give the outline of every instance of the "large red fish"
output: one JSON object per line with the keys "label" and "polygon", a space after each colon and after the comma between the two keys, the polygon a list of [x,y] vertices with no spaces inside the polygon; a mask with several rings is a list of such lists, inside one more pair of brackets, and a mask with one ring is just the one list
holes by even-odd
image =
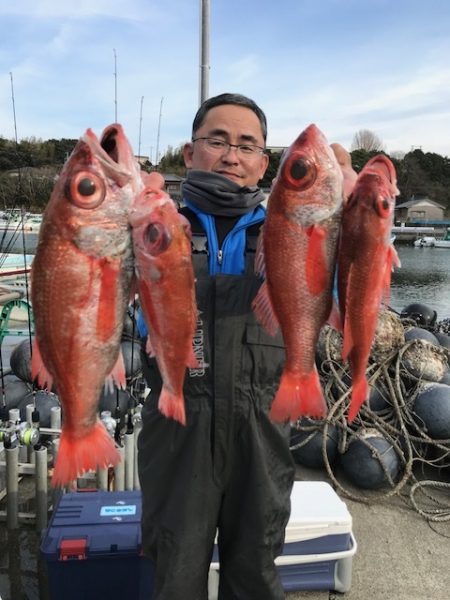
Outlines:
{"label": "large red fish", "polygon": [[195,281],[191,256],[191,238],[190,223],[178,212],[174,203],[167,193],[149,184],[135,201],[130,216],[136,267],[138,293],[144,316],[149,332],[147,346],[148,354],[155,356],[162,377],[163,383],[158,405],[160,411],[166,416],[185,424],[186,420],[183,386],[187,366],[198,368],[198,362],[194,355],[192,342],[197,320],[197,311],[195,293]]}
{"label": "large red fish", "polygon": [[325,137],[313,123],[295,141],[284,156],[268,202],[267,216],[263,232],[263,250],[259,249],[256,264],[257,270],[265,273],[266,278],[254,302],[255,314],[271,334],[275,332],[280,324],[286,348],[286,362],[278,390],[271,408],[271,418],[275,421],[295,420],[302,415],[323,417],[327,409],[315,363],[315,349],[320,330],[329,316],[332,303],[332,286],[343,196],[343,177],[335,156]]}
{"label": "large red fish", "polygon": [[342,237],[338,260],[338,281],[339,303],[343,326],[343,360],[348,358],[352,374],[352,392],[348,420],[351,422],[368,396],[369,389],[365,373],[375,332],[382,299],[388,297],[392,270],[394,265],[400,265],[396,252],[391,242],[391,233],[395,203],[395,197],[399,192],[396,185],[396,173],[392,163],[385,155],[377,155],[368,162],[359,174],[353,191],[344,208],[342,222]]}
{"label": "large red fish", "polygon": [[98,418],[98,402],[102,387],[109,376],[122,388],[125,384],[125,372],[120,350],[120,342],[124,315],[129,299],[131,279],[133,275],[131,240],[128,224],[128,212],[131,200],[144,187],[131,148],[120,125],[113,125],[105,129],[100,142],[89,128],[80,140],[62,170],[45,211],[31,277],[32,301],[36,332],[32,358],[32,372],[41,387],[56,385],[63,411],[62,433],[52,483],[57,486],[68,484],[85,471],[118,463],[120,456],[105,428]]}

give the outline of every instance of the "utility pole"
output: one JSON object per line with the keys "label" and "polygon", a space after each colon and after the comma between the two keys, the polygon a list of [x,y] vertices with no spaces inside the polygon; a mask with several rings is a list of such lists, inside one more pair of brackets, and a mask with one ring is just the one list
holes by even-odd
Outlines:
{"label": "utility pole", "polygon": [[209,62],[209,33],[210,11],[210,0],[200,0],[200,74],[199,97],[199,104],[201,105],[209,96],[209,71],[210,67]]}

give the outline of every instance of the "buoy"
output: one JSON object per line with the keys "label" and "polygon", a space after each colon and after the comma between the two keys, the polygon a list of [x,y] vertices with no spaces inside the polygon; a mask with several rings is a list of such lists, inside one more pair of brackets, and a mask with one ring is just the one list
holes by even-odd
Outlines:
{"label": "buoy", "polygon": [[405,330],[405,341],[408,341],[416,339],[420,339],[428,341],[437,346],[441,345],[439,341],[435,334],[428,330],[418,327],[413,327]]}
{"label": "buoy", "polygon": [[108,390],[103,389],[102,393],[99,400],[99,413],[105,411],[109,411],[114,418],[119,418],[121,427],[125,426],[125,417],[130,406],[134,406],[134,399],[127,390],[114,389],[112,392]]}
{"label": "buoy", "polygon": [[375,384],[370,384],[370,394],[367,402],[368,406],[372,411],[376,412],[380,412],[392,407],[389,401],[389,394],[385,386],[378,380]]}
{"label": "buoy", "polygon": [[450,439],[450,386],[442,383],[435,383],[437,384],[427,385],[424,390],[417,394],[414,404],[414,410],[416,417],[416,422],[432,439],[443,440]]}
{"label": "buoy", "polygon": [[39,422],[42,427],[50,428],[51,422],[51,409],[54,407],[60,407],[60,402],[58,396],[51,392],[40,390],[36,392],[29,392],[26,396],[22,398],[18,405],[22,422],[26,420],[26,406],[30,404],[35,404],[35,408],[39,413]]}
{"label": "buoy", "polygon": [[371,354],[375,359],[379,358],[384,361],[386,353],[390,353],[404,345],[405,340],[404,329],[402,322],[398,315],[391,310],[382,308],[379,313],[376,329],[372,345]]}
{"label": "buoy", "polygon": [[29,339],[25,339],[17,345],[14,348],[11,353],[10,360],[10,366],[13,373],[20,379],[25,382],[32,383],[31,368],[31,345]]}
{"label": "buoy", "polygon": [[126,378],[128,379],[137,377],[140,374],[142,366],[141,357],[141,348],[140,343],[135,340],[131,341],[126,340],[122,340],[121,345],[122,353],[124,361],[126,374]]}
{"label": "buoy", "polygon": [[401,463],[398,455],[391,443],[376,429],[360,429],[357,436],[353,437],[350,441],[346,452],[341,455],[340,459],[342,467],[347,477],[355,486],[366,489],[376,489],[389,484],[389,478],[394,483],[400,471]]}
{"label": "buoy", "polygon": [[440,332],[435,332],[434,334],[441,346],[450,350],[450,336],[444,333]]}
{"label": "buoy", "polygon": [[426,305],[418,303],[413,303],[406,306],[402,311],[400,317],[403,318],[407,318],[411,319],[417,323],[421,327],[432,327],[436,322],[437,316],[437,312],[430,307]]}
{"label": "buoy", "polygon": [[423,379],[436,382],[440,381],[448,369],[448,365],[445,350],[438,345],[434,345],[428,341],[419,338],[408,342],[408,346],[402,354],[401,363],[405,369],[407,374],[416,379]]}
{"label": "buoy", "polygon": [[[325,465],[322,448],[323,444],[325,422],[322,420],[314,420],[306,418],[302,418],[297,427],[292,427],[290,441],[291,452],[296,463],[311,468],[323,468]],[[331,465],[335,460],[337,454],[338,438],[338,432],[335,425],[329,424],[327,428],[326,453],[328,461]],[[294,447],[299,445],[299,448]]]}
{"label": "buoy", "polygon": [[28,394],[32,391],[32,386],[18,378],[14,375],[7,375],[4,379],[5,386],[4,391],[5,405],[8,410],[12,408],[17,408],[21,400]]}

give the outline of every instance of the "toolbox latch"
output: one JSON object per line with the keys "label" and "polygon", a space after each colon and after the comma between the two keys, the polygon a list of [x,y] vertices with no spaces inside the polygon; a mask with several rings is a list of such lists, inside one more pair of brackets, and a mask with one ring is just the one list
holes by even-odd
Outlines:
{"label": "toolbox latch", "polygon": [[59,548],[59,560],[65,561],[68,560],[82,560],[86,559],[86,552],[87,540],[82,538],[77,539],[69,539],[61,540]]}

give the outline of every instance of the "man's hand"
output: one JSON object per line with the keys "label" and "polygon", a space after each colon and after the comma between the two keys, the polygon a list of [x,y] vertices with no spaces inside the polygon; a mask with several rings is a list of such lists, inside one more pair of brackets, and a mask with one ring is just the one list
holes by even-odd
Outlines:
{"label": "man's hand", "polygon": [[334,153],[341,168],[343,174],[344,180],[344,194],[346,201],[352,191],[356,181],[357,177],[357,173],[353,170],[351,161],[351,157],[350,153],[343,148],[340,144],[336,143],[332,143],[330,146]]}

